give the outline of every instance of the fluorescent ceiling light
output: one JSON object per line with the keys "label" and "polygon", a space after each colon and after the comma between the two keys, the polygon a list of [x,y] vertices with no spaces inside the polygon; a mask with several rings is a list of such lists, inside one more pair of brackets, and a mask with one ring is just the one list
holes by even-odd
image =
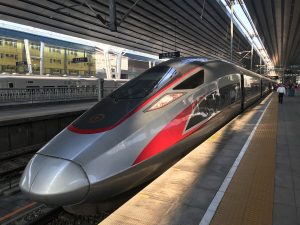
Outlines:
{"label": "fluorescent ceiling light", "polygon": [[[233,10],[233,19],[234,23],[247,39],[251,46],[253,43],[253,48],[262,59],[269,69],[270,68],[274,68],[274,66],[270,59],[270,58],[260,38],[252,20],[249,13],[243,0],[239,0],[238,3],[234,3]],[[231,16],[230,1],[231,0],[217,0],[218,2],[224,6],[223,9],[225,8],[227,12],[227,15]]]}

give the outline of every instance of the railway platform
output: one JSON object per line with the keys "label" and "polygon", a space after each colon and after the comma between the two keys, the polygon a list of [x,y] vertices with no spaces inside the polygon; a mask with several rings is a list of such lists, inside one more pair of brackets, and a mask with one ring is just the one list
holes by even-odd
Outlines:
{"label": "railway platform", "polygon": [[39,106],[29,106],[16,108],[0,109],[0,159],[1,163],[0,170],[0,176],[6,165],[12,163],[3,163],[3,160],[17,155],[21,156],[29,152],[34,152],[39,149],[48,141],[84,112],[96,103],[94,100],[93,102],[87,102],[63,104],[54,104]]}
{"label": "railway platform", "polygon": [[2,122],[20,119],[36,118],[37,117],[55,115],[63,113],[77,112],[86,110],[93,106],[97,101],[90,101],[86,102],[79,102],[54,104],[34,105],[26,105],[20,106],[16,108],[1,108],[0,113],[0,123]]}
{"label": "railway platform", "polygon": [[295,97],[284,97],[284,104],[278,104],[277,94],[273,93],[258,104],[248,109],[209,138],[163,174],[142,190],[135,196],[99,224],[103,225],[121,224],[126,225],[156,224],[163,225],[248,225],[263,225],[267,224],[280,225],[295,225],[300,223],[300,140],[299,136],[300,124],[300,94],[298,90]]}

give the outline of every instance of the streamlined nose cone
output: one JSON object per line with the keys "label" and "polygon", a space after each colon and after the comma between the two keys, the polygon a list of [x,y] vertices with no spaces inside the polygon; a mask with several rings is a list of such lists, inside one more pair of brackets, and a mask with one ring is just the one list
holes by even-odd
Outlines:
{"label": "streamlined nose cone", "polygon": [[89,190],[89,182],[84,172],[80,166],[71,161],[66,160],[43,155],[36,154],[28,164],[20,180],[20,189],[33,200],[51,205],[69,205],[78,203],[84,199]]}

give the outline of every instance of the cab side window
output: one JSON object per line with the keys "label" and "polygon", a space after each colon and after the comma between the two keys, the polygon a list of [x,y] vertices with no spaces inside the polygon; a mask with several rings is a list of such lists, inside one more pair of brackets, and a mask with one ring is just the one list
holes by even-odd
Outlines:
{"label": "cab side window", "polygon": [[204,83],[204,70],[201,70],[185,80],[174,88],[172,89],[174,90],[191,89],[193,89],[199,86]]}

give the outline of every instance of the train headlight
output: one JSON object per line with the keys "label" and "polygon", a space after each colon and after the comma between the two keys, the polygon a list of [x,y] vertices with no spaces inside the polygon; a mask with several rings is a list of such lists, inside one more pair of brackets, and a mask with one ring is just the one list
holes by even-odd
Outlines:
{"label": "train headlight", "polygon": [[173,93],[167,94],[163,96],[156,102],[149,107],[146,111],[151,111],[162,108],[167,105],[173,102],[177,99],[184,95],[186,93],[178,92],[177,93]]}

